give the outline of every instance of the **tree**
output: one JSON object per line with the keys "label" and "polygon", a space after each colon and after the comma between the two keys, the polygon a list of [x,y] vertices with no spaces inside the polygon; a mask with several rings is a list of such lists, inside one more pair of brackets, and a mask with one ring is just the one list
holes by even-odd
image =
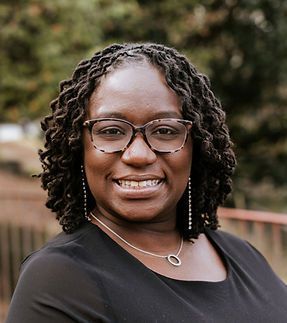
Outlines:
{"label": "tree", "polygon": [[58,1],[54,0],[48,1],[33,0],[29,1],[14,0],[0,5],[0,19],[2,27],[0,32],[1,42],[0,52],[1,58],[1,75],[5,76],[1,78],[0,85],[2,90],[0,96],[0,117],[2,121],[6,120],[15,121],[27,116],[31,118],[39,117],[48,110],[48,104],[56,95],[57,85],[60,80],[67,77],[80,57],[85,56],[91,47],[96,43],[100,43],[101,31],[98,25],[94,23],[98,18],[98,13],[94,9],[97,2],[92,0],[82,2],[65,0]]}

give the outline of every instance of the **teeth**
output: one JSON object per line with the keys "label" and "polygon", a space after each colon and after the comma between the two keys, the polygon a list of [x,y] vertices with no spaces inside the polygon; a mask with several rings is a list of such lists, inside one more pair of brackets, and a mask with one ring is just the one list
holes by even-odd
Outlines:
{"label": "teeth", "polygon": [[128,188],[133,187],[131,188],[140,187],[149,187],[158,185],[160,181],[159,179],[155,179],[151,180],[135,181],[123,180],[119,180],[118,183],[123,187]]}

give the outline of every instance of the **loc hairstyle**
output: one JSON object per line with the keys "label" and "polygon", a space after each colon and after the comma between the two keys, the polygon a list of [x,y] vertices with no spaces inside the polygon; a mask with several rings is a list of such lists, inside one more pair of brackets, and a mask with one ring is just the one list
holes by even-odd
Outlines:
{"label": "loc hairstyle", "polygon": [[[220,103],[211,91],[209,79],[204,75],[199,73],[186,57],[180,54],[174,49],[159,44],[145,43],[143,44],[115,44],[95,53],[92,58],[81,61],[76,68],[71,78],[60,82],[60,91],[59,96],[49,104],[53,113],[43,119],[41,126],[45,133],[45,148],[39,152],[43,170],[40,176],[43,188],[48,191],[48,198],[46,204],[56,215],[65,232],[70,233],[77,229],[85,219],[83,204],[84,197],[81,188],[81,165],[83,161],[83,146],[82,142],[83,124],[89,100],[104,75],[126,63],[141,62],[147,62],[162,72],[168,85],[181,99],[183,118],[193,121],[191,133],[193,144],[193,156],[191,174],[192,189],[191,193],[193,221],[192,229],[188,231],[188,193],[186,189],[177,206],[177,228],[185,239],[197,238],[199,234],[203,232],[205,227],[216,229],[218,225],[217,210],[218,206],[223,203],[232,186],[231,176],[236,164],[228,129],[225,122],[225,115]],[[95,201],[88,188],[87,195],[88,211],[95,207]]]}

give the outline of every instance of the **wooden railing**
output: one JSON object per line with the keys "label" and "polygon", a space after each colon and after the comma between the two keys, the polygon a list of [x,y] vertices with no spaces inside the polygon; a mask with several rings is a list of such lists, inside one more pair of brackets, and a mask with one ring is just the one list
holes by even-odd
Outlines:
{"label": "wooden railing", "polygon": [[[60,228],[50,213],[44,206],[44,194],[26,191],[19,193],[3,191],[0,192],[0,201],[1,205],[0,210],[0,322],[3,322],[15,286],[17,281],[21,260],[32,251],[39,248],[52,236],[59,232]],[[270,262],[274,269],[283,280],[287,281],[287,215],[243,210],[220,208],[219,213],[220,220],[223,229],[236,234],[254,244],[266,257]]]}
{"label": "wooden railing", "polygon": [[60,228],[52,215],[44,206],[44,202],[45,198],[43,194],[37,193],[33,190],[23,190],[23,192],[15,191],[4,191],[2,186],[0,193],[0,322],[4,322],[4,318],[15,286],[17,281],[21,262],[31,251],[38,249],[52,236],[59,232]]}

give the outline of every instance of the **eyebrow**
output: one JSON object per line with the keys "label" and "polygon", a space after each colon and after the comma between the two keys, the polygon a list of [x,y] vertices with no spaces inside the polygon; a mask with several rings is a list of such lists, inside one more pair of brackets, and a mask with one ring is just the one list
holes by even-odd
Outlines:
{"label": "eyebrow", "polygon": [[[160,112],[156,112],[151,116],[155,119],[168,118],[174,118],[181,119],[182,117],[182,115],[181,114],[174,111],[162,111]],[[113,118],[126,119],[126,116],[123,114],[119,112],[113,111],[115,112],[108,112],[97,115],[97,118]]]}

